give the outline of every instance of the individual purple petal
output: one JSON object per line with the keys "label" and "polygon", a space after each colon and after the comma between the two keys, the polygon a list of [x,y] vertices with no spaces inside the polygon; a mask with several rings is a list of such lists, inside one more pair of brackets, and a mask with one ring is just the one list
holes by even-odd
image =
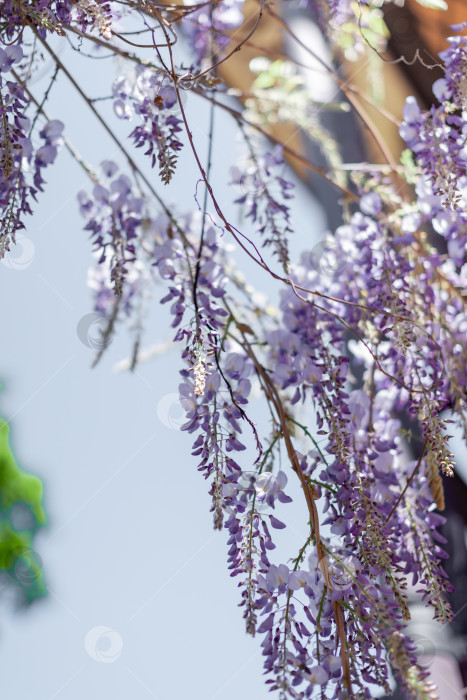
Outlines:
{"label": "individual purple petal", "polygon": [[274,622],[274,614],[272,613],[261,623],[257,629],[257,632],[261,634],[268,631],[273,628]]}
{"label": "individual purple petal", "polygon": [[276,529],[284,529],[286,526],[283,522],[276,518],[272,515],[269,516],[270,520],[271,526]]}

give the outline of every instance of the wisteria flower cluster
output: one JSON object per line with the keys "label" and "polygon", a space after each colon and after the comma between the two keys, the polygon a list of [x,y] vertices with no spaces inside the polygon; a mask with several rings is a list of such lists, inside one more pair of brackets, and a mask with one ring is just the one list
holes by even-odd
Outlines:
{"label": "wisteria flower cluster", "polygon": [[152,168],[158,162],[160,177],[165,184],[169,183],[175,170],[178,152],[183,147],[178,135],[182,131],[181,120],[175,113],[178,106],[177,91],[163,76],[141,66],[136,66],[135,75],[128,79],[123,77],[117,79],[113,85],[114,105],[114,110],[117,116],[123,119],[131,119],[135,114],[141,122],[131,133],[136,148],[145,148],[145,155],[150,156]]}
{"label": "wisteria flower cluster", "polygon": [[228,47],[230,41],[228,32],[236,29],[243,24],[243,7],[245,0],[222,0],[214,5],[206,4],[195,5],[186,16],[186,21],[183,26],[184,34],[188,39],[193,50],[193,58],[201,65],[210,61]]}
{"label": "wisteria flower cluster", "polygon": [[31,200],[36,199],[37,193],[42,190],[45,183],[42,173],[43,169],[54,162],[62,142],[63,123],[57,120],[49,121],[43,125],[34,143],[31,138],[32,125],[25,111],[28,101],[23,88],[14,80],[6,79],[12,68],[22,60],[23,54],[21,47],[16,45],[0,49],[0,205],[2,227],[0,234],[0,258],[4,256],[14,242],[16,232],[24,227],[23,216],[32,213]]}
{"label": "wisteria flower cluster", "polygon": [[465,174],[467,161],[465,117],[467,113],[467,105],[463,79],[467,57],[467,42],[464,36],[450,37],[450,47],[440,54],[446,65],[445,77],[436,81],[433,86],[434,95],[439,101],[439,106],[433,106],[427,113],[421,110],[414,97],[408,97],[404,110],[404,121],[401,127],[401,135],[413,153],[415,162],[421,167],[424,175],[417,184],[417,190],[420,212],[419,220],[432,221],[436,232],[446,238],[448,249],[450,256],[458,266],[463,266],[465,249],[467,242],[467,231],[465,214],[467,178]]}
{"label": "wisteria flower cluster", "polygon": [[[179,401],[186,415],[181,429],[192,435],[192,460],[208,483],[214,529],[227,532],[227,572],[237,580],[246,633],[260,637],[266,683],[281,698],[370,698],[375,686],[389,694],[392,675],[409,698],[429,700],[434,687],[406,629],[411,615],[409,593],[429,606],[440,625],[452,621],[451,584],[443,566],[445,541],[438,530],[445,523],[443,482],[455,471],[449,433],[455,423],[467,440],[466,286],[467,210],[467,43],[464,25],[458,26],[440,57],[445,75],[433,84],[434,104],[427,108],[408,95],[399,129],[407,147],[399,165],[344,164],[339,151],[343,135],[328,128],[326,105],[316,106],[295,66],[274,54],[281,32],[316,59],[322,71],[329,73],[375,138],[379,132],[335,67],[317,56],[287,26],[287,12],[268,3],[233,0],[191,4],[89,0],[6,0],[0,18],[0,255],[5,255],[32,213],[32,202],[45,186],[44,169],[55,161],[63,142],[90,182],[76,197],[94,258],[88,277],[95,311],[105,322],[96,360],[103,355],[119,321],[127,320],[134,337],[130,368],[141,362],[145,312],[155,288],[170,317],[170,331],[180,356]],[[374,62],[388,37],[380,0],[310,0],[299,5],[322,30],[334,56],[352,59],[368,49]],[[64,137],[64,124],[46,109],[58,73],[67,80],[121,153],[91,166]],[[294,235],[295,188],[289,162],[312,171],[340,194],[343,222],[317,246]],[[63,39],[80,52],[83,46],[113,53],[118,64],[104,99],[112,100],[107,115],[53,47]],[[217,164],[218,112],[231,121],[245,147],[238,162]],[[198,170],[191,192],[182,191],[176,204],[163,199],[161,183],[177,185],[177,160],[182,148]],[[191,124],[191,104],[204,102],[209,114],[207,157]],[[35,96],[31,79],[45,54],[57,68],[42,96]],[[218,194],[219,172],[227,173],[239,216],[231,223]],[[300,131],[318,142],[325,159],[318,164],[290,144]],[[286,546],[292,512],[304,512],[302,545],[292,553]],[[263,295],[251,283],[265,276],[278,291]],[[113,118],[133,123],[127,138],[117,137]],[[255,62],[241,70],[235,62],[243,50]],[[261,30],[266,22],[275,43],[272,49]]]}
{"label": "wisteria flower cluster", "polygon": [[256,224],[257,231],[263,238],[262,245],[271,247],[287,274],[289,261],[288,238],[293,231],[291,224],[289,207],[286,201],[292,198],[291,191],[295,185],[284,177],[285,164],[281,147],[277,147],[273,151],[262,154],[254,151],[250,144],[251,153],[246,163],[231,168],[231,182],[239,191],[240,195],[234,202],[245,206],[246,216]]}

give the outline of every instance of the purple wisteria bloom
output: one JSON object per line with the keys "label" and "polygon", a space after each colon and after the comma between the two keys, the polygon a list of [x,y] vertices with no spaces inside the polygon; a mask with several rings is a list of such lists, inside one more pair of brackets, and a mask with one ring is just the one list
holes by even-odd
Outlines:
{"label": "purple wisteria bloom", "polygon": [[121,296],[125,280],[129,267],[135,260],[135,245],[138,235],[138,230],[142,223],[143,201],[140,197],[135,196],[130,179],[123,174],[113,177],[115,170],[107,160],[104,164],[104,170],[108,173],[112,173],[105,184],[95,184],[91,195],[82,190],[77,195],[81,213],[86,220],[85,230],[90,231],[95,251],[99,252],[99,264],[108,261],[110,271],[110,278],[116,295]]}
{"label": "purple wisteria bloom", "polygon": [[409,97],[404,108],[404,120],[400,129],[401,136],[413,152],[415,161],[421,168],[425,177],[417,185],[419,206],[423,221],[431,221],[436,231],[446,239],[450,256],[459,267],[465,262],[467,246],[467,219],[465,214],[467,203],[467,150],[466,146],[467,126],[467,98],[464,86],[464,76],[467,57],[467,39],[463,36],[448,38],[450,46],[439,55],[444,62],[445,76],[434,83],[433,91],[440,104],[425,113],[420,109],[414,97]]}
{"label": "purple wisteria bloom", "polygon": [[189,13],[186,21],[183,25],[183,29],[195,59],[198,63],[213,62],[213,57],[226,50],[230,41],[229,32],[239,27],[243,21],[243,10],[244,0],[221,0],[211,9],[209,5],[202,6]]}
{"label": "purple wisteria bloom", "polygon": [[289,264],[288,237],[293,231],[290,219],[290,211],[287,201],[291,199],[294,184],[285,178],[285,164],[281,147],[276,147],[273,151],[254,155],[242,166],[233,166],[230,171],[231,184],[239,191],[240,195],[234,202],[243,207],[247,217],[255,224],[256,231],[262,236],[262,245],[272,247],[274,255],[278,258],[287,273]]}
{"label": "purple wisteria bloom", "polygon": [[41,129],[37,138],[32,139],[30,121],[26,114],[28,99],[25,93],[17,83],[4,77],[14,65],[22,60],[23,53],[20,46],[12,45],[0,50],[0,213],[2,224],[0,235],[0,259],[10,248],[10,244],[15,242],[15,233],[24,227],[24,216],[32,213],[31,202],[43,188],[45,182],[42,174],[44,169],[55,161],[58,150],[63,143],[62,134],[64,125],[56,119],[46,123]]}
{"label": "purple wisteria bloom", "polygon": [[178,153],[183,146],[178,136],[182,130],[182,121],[177,114],[178,100],[176,91],[172,84],[169,84],[164,76],[142,66],[136,66],[134,79],[118,78],[113,84],[114,108],[115,113],[120,119],[130,120],[134,117],[140,122],[134,129],[130,135],[136,147],[145,149],[144,154],[150,156],[152,168],[158,163],[161,180],[166,184],[170,181],[175,170]]}

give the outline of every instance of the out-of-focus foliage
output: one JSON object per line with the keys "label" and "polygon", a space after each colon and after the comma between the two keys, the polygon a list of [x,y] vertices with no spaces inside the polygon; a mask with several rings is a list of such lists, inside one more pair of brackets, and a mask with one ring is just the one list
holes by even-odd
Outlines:
{"label": "out-of-focus foliage", "polygon": [[43,484],[39,478],[21,469],[11,447],[9,435],[10,431],[8,423],[0,417],[0,572],[3,577],[20,587],[22,599],[29,602],[46,593],[40,559],[34,550],[34,539],[38,528],[46,523],[46,515],[42,504],[43,492]]}

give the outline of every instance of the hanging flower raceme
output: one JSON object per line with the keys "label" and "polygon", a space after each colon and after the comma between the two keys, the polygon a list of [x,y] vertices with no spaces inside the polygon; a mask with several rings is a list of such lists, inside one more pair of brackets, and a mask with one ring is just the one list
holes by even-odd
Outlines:
{"label": "hanging flower raceme", "polygon": [[[101,34],[105,27],[109,28],[109,25],[104,23],[104,18],[109,12],[109,3],[98,0],[61,0],[57,2],[53,0],[40,0],[29,3],[21,3],[16,0],[5,0],[2,4],[1,12],[4,23],[2,30],[8,43],[16,41],[21,44],[24,40],[24,26],[29,23],[38,29],[42,36],[52,33],[64,34],[63,25],[71,25],[77,18],[79,27],[83,32],[90,30],[96,26]],[[107,30],[106,39],[110,36]]]}
{"label": "hanging flower raceme", "polygon": [[[439,54],[444,63],[445,76],[435,84],[435,93],[437,97],[443,101],[450,101],[454,109],[459,109],[463,112],[467,111],[467,87],[465,83],[465,77],[467,69],[467,40],[465,36],[455,36],[447,38],[450,47]],[[456,31],[465,31],[467,24],[465,22],[458,25],[453,25],[451,28]]]}
{"label": "hanging flower raceme", "polygon": [[115,294],[121,296],[125,280],[129,267],[135,260],[135,245],[142,222],[143,200],[139,197],[135,196],[130,179],[123,174],[117,175],[118,169],[115,163],[111,161],[106,161],[102,163],[106,184],[95,184],[91,195],[82,190],[78,194],[81,215],[88,220],[84,230],[90,231],[92,241],[99,256],[99,264],[108,261],[110,269],[110,278]]}
{"label": "hanging flower raceme", "polygon": [[467,100],[465,86],[465,73],[467,62],[467,41],[464,36],[449,37],[450,47],[439,54],[444,62],[445,76],[434,83],[433,91],[440,104],[426,112],[421,111],[414,97],[409,97],[404,108],[404,119],[399,132],[413,153],[415,163],[421,167],[424,175],[416,184],[420,216],[418,220],[432,222],[435,231],[446,238],[449,254],[459,267],[465,262],[465,253],[467,246],[467,178],[466,174],[467,160],[466,138],[467,134]]}
{"label": "hanging flower raceme", "polygon": [[182,130],[182,121],[177,114],[179,105],[176,91],[171,82],[162,75],[142,66],[136,66],[134,76],[130,79],[123,77],[117,79],[113,84],[114,110],[118,118],[130,120],[134,116],[141,121],[130,134],[137,148],[145,148],[145,155],[150,156],[152,167],[158,162],[160,176],[165,185],[169,183],[175,170],[178,154],[182,146],[179,135]]}
{"label": "hanging flower raceme", "polygon": [[241,195],[234,202],[243,206],[246,215],[255,225],[256,230],[262,237],[264,246],[270,246],[287,273],[289,262],[288,237],[293,232],[290,218],[290,211],[287,201],[292,198],[291,190],[295,186],[285,178],[285,164],[281,147],[276,147],[273,151],[260,154],[250,146],[251,152],[249,157],[242,166],[232,166],[230,173],[231,182]]}
{"label": "hanging flower raceme", "polygon": [[182,27],[193,54],[199,64],[212,63],[214,58],[226,50],[231,40],[229,32],[238,28],[244,22],[243,7],[245,0],[221,0],[214,5],[207,4],[188,13]]}
{"label": "hanging flower raceme", "polygon": [[[331,314],[306,295],[301,300],[295,291],[284,292],[282,329],[274,331],[269,338],[271,377],[284,392],[296,387],[289,400],[314,401],[319,435],[326,435],[325,442],[311,444],[309,457],[302,462],[302,469],[325,502],[326,521],[333,540],[321,539],[328,563],[318,556],[318,565],[326,587],[316,594],[319,617],[310,613],[313,625],[335,633],[337,620],[331,601],[344,601],[348,654],[351,660],[351,680],[363,692],[368,681],[387,688],[388,670],[381,660],[372,656],[383,639],[392,668],[411,697],[427,697],[431,687],[425,671],[417,666],[413,647],[403,631],[408,615],[405,578],[408,572],[424,583],[421,593],[440,620],[449,621],[452,615],[445,595],[451,589],[441,564],[444,557],[435,528],[443,521],[428,510],[433,498],[425,473],[426,463],[407,462],[400,435],[401,423],[393,417],[400,410],[416,411],[430,451],[449,459],[439,413],[446,401],[441,350],[430,333],[435,331],[432,306],[441,290],[435,285],[428,256],[423,286],[417,289],[410,249],[391,242],[392,233],[376,219],[358,213],[338,232],[331,251],[334,264],[305,253],[294,273],[295,285],[353,302],[349,305],[331,301],[323,302]],[[306,659],[311,666],[304,639],[294,639],[294,622],[300,629],[295,605],[291,620],[284,616],[284,602],[273,601],[274,613],[265,601],[266,618],[259,629],[265,632],[266,669],[276,677],[272,685],[296,697],[303,697],[295,688],[305,681],[309,685],[305,694],[312,692],[312,678],[301,671]],[[375,354],[365,353],[364,389],[345,390],[346,366],[345,327],[363,334]],[[270,574],[270,581],[277,580],[278,594],[290,595],[289,570],[282,565]],[[320,666],[314,682],[326,685],[333,676]],[[320,657],[320,643],[326,648],[326,633],[317,637],[315,659]],[[428,422],[420,406],[427,401],[433,409]],[[313,571],[301,574],[305,593]],[[372,200],[374,211],[381,214],[381,204]],[[362,207],[371,210],[369,199]]]}
{"label": "hanging flower raceme", "polygon": [[[363,339],[369,352],[367,356],[371,371],[382,386],[394,385],[398,389],[397,408],[418,416],[424,434],[428,439],[428,451],[438,455],[440,465],[446,474],[452,474],[453,465],[445,434],[445,424],[439,415],[447,406],[455,405],[461,410],[458,414],[465,423],[465,392],[460,388],[459,377],[463,353],[462,346],[450,330],[448,317],[456,307],[459,321],[462,317],[466,321],[465,312],[454,284],[449,282],[450,273],[443,274],[438,255],[428,250],[423,256],[423,271],[420,267],[421,243],[412,236],[396,236],[380,211],[376,220],[359,213],[354,214],[349,225],[339,229],[336,234],[337,254],[342,263],[335,272],[333,285],[327,284],[327,293],[351,302],[343,306],[335,302],[331,308]],[[446,305],[447,296],[453,300]]]}
{"label": "hanging flower raceme", "polygon": [[114,18],[118,18],[120,9],[115,7],[115,3],[104,0],[41,0],[31,3],[20,3],[15,0],[5,0],[2,4],[2,16],[6,21],[5,33],[7,38],[11,40],[15,39],[19,42],[23,41],[23,26],[28,23],[37,28],[43,37],[50,33],[56,33],[63,36],[68,25],[72,25],[78,28],[81,32],[91,34],[95,32],[108,42],[112,36],[112,22]]}
{"label": "hanging flower raceme", "polygon": [[277,436],[273,439],[264,459],[253,472],[251,462],[243,466],[240,458],[247,448],[240,438],[245,425],[253,434],[260,454],[262,449],[253,424],[246,414],[251,388],[250,378],[255,374],[254,363],[247,353],[230,351],[231,341],[227,340],[227,313],[222,303],[226,294],[225,249],[217,231],[203,215],[198,212],[188,217],[181,217],[172,222],[165,218],[167,231],[154,250],[156,265],[162,278],[169,281],[169,294],[162,299],[163,303],[172,302],[171,310],[177,332],[174,340],[184,342],[183,355],[189,366],[181,372],[184,380],[180,387],[180,398],[187,420],[182,429],[197,435],[192,452],[199,460],[198,468],[211,483],[212,508],[215,529],[221,529],[224,520],[229,533],[229,567],[232,576],[241,575],[242,600],[247,632],[254,635],[257,621],[257,576],[269,566],[267,551],[274,548],[269,528],[283,528],[284,524],[270,512],[276,501],[287,504],[291,499],[283,492],[288,479],[282,471],[275,475],[264,469],[277,441]]}
{"label": "hanging flower raceme", "polygon": [[20,47],[14,45],[0,50],[0,213],[2,224],[0,235],[0,257],[4,256],[14,242],[16,232],[24,227],[24,215],[32,215],[31,200],[36,199],[37,192],[42,190],[45,183],[42,174],[43,169],[55,161],[58,150],[62,143],[63,123],[57,120],[46,122],[36,139],[31,139],[31,123],[26,114],[28,101],[22,88],[13,80],[6,80],[4,76],[16,64],[22,60],[23,54]]}
{"label": "hanging flower raceme", "polygon": [[[290,289],[281,292],[281,304],[282,316],[281,329],[272,331],[268,335],[271,356],[268,363],[275,367],[271,377],[283,391],[291,386],[290,399],[292,405],[300,401],[304,402],[310,393],[314,399],[317,412],[318,435],[325,434],[327,428],[330,432],[335,451],[345,462],[350,439],[344,388],[348,359],[345,355],[344,341],[345,329],[338,321],[308,298],[302,298]],[[317,272],[310,264],[310,253],[304,253],[298,266],[294,270],[294,283],[308,289],[316,288],[319,278]]]}

